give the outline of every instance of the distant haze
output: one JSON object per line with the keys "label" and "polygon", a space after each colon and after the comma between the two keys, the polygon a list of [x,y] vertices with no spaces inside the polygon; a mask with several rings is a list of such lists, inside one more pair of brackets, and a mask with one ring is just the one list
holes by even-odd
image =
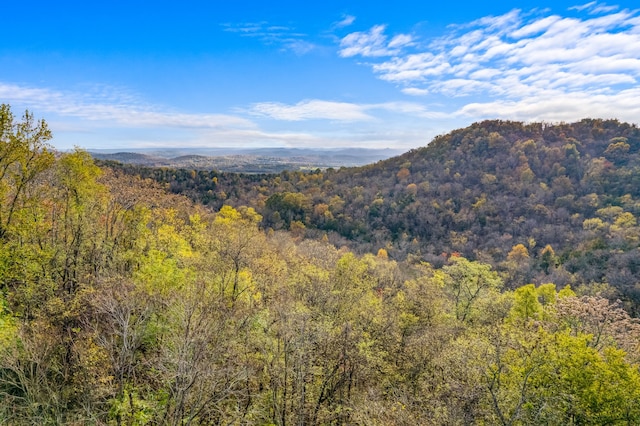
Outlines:
{"label": "distant haze", "polygon": [[90,150],[91,155],[98,160],[111,160],[126,164],[133,164],[154,167],[188,168],[195,169],[213,169],[221,171],[252,173],[275,173],[285,170],[304,170],[360,166],[377,162],[403,153],[403,150],[381,149],[347,148],[343,149],[314,149],[260,148],[250,149],[228,148],[180,148],[181,149],[137,149],[126,152],[118,150]]}

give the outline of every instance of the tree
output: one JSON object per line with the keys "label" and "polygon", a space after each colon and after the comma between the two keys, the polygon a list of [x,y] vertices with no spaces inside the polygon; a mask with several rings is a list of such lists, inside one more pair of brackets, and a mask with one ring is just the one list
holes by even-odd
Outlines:
{"label": "tree", "polygon": [[26,111],[21,122],[16,123],[8,105],[0,103],[0,239],[5,240],[13,225],[19,212],[38,201],[29,196],[30,188],[36,184],[37,178],[53,164],[55,158],[46,142],[52,138],[45,120],[35,121],[31,113]]}
{"label": "tree", "polygon": [[541,267],[545,273],[545,274],[549,274],[551,269],[555,268],[557,264],[558,260],[555,253],[554,249],[550,245],[546,245],[543,249],[540,254],[540,258],[539,262]]}
{"label": "tree", "polygon": [[449,264],[442,268],[445,289],[452,299],[455,307],[455,318],[463,322],[473,320],[478,313],[477,309],[478,303],[481,299],[494,293],[502,287],[502,282],[495,271],[488,265],[470,261],[462,257],[452,257]]}

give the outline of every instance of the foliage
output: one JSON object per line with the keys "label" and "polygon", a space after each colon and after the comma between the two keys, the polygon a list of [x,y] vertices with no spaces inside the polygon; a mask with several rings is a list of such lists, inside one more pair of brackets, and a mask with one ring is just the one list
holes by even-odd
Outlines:
{"label": "foliage", "polygon": [[605,281],[615,288],[627,307],[635,311],[640,295],[638,286],[640,234],[636,219],[640,211],[640,130],[635,126],[613,120],[587,119],[569,124],[524,123],[504,121],[486,121],[437,137],[424,148],[412,150],[403,155],[363,167],[280,173],[276,175],[243,175],[201,170],[191,179],[189,170],[153,169],[111,164],[117,168],[162,182],[172,190],[219,209],[222,205],[251,206],[264,217],[262,224],[265,228],[288,229],[293,225],[297,233],[313,237],[325,235],[336,246],[346,245],[357,253],[374,252],[384,247],[390,258],[400,260],[415,257],[438,266],[443,264],[442,253],[459,253],[469,259],[488,263],[506,277],[505,284],[510,289],[532,282],[581,285]]}
{"label": "foliage", "polygon": [[[455,253],[430,264],[417,256],[405,261],[393,260],[394,247],[382,244],[373,253],[359,255],[321,239],[305,238],[304,233],[260,229],[265,219],[252,207],[226,205],[214,212],[169,193],[153,183],[97,167],[83,150],[53,155],[34,142],[22,158],[43,158],[34,171],[2,158],[14,174],[2,182],[5,200],[16,200],[12,214],[3,203],[3,234],[0,240],[0,424],[174,424],[434,424],[638,424],[640,420],[640,324],[618,303],[596,294],[580,295],[552,283],[503,286],[522,264],[537,269],[550,279],[565,259],[548,241],[510,244],[509,267],[500,272],[487,263]],[[281,191],[272,201],[273,212],[291,212],[291,224],[315,214],[309,198]],[[633,239],[634,219],[613,208],[595,213],[623,245]],[[27,137],[4,119],[2,148],[10,157]],[[337,217],[349,209],[345,194],[329,199],[323,212]],[[402,187],[417,174],[411,163],[392,175]],[[505,140],[494,131],[487,136],[487,147],[504,147]],[[427,188],[419,185],[409,191],[414,195]],[[573,147],[563,149],[576,158]],[[455,235],[461,245],[465,235]]]}

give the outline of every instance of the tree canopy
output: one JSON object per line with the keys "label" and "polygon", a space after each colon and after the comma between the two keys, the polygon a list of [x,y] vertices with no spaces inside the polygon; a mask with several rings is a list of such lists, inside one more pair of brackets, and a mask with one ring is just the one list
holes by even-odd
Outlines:
{"label": "tree canopy", "polygon": [[[636,126],[614,120],[586,119],[579,122],[558,124],[486,121],[437,137],[426,146],[393,158],[363,167],[280,173],[276,175],[241,175],[202,170],[192,179],[186,170],[150,169],[112,164],[118,169],[162,182],[174,192],[183,194],[217,209],[223,205],[250,206],[263,216],[263,227],[276,230],[294,228],[311,238],[321,238],[324,234],[336,246],[345,245],[360,254],[386,249],[390,259],[401,260],[416,257],[437,266],[442,266],[442,254],[459,253],[466,258],[491,264],[495,270],[508,275],[505,285],[512,288],[532,282],[540,285],[548,281],[576,286],[605,282],[612,286],[631,310],[640,300],[638,285],[640,234],[636,218],[640,212],[640,131]],[[524,255],[524,248],[529,261],[515,261],[517,252]]]}
{"label": "tree canopy", "polygon": [[[624,301],[611,301],[605,280],[580,288],[552,282],[564,259],[552,245],[527,241],[512,249],[500,269],[459,252],[440,254],[436,264],[418,255],[396,261],[392,243],[364,255],[332,244],[330,240],[263,226],[269,219],[252,206],[225,205],[215,210],[169,192],[157,183],[97,165],[84,150],[56,154],[45,145],[49,135],[44,122],[35,125],[29,113],[18,124],[3,105],[2,139],[2,235],[0,239],[0,424],[175,424],[426,424],[575,424],[640,424],[640,323],[626,311]],[[296,208],[309,215],[313,200],[290,189],[289,194],[274,198],[269,212],[291,211],[291,223],[305,221]],[[624,241],[636,226],[626,207],[617,206],[596,216]],[[516,284],[545,252],[548,282]],[[337,217],[349,209],[345,194],[327,199],[325,212]],[[495,134],[486,144],[506,143]],[[406,181],[418,173],[407,164],[411,174],[401,178]]]}

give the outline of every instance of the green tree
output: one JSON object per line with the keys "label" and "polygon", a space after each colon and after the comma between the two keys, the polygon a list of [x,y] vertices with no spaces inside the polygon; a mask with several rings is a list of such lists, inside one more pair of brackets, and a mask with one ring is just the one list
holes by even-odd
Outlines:
{"label": "green tree", "polygon": [[25,112],[21,122],[15,122],[9,106],[5,104],[0,104],[0,239],[5,240],[21,210],[26,209],[39,201],[31,196],[32,189],[41,175],[50,168],[54,161],[54,157],[47,142],[52,137],[45,120],[36,121],[30,112]]}
{"label": "green tree", "polygon": [[445,289],[451,298],[455,308],[455,315],[456,319],[464,322],[471,321],[480,313],[477,308],[481,300],[486,297],[496,293],[502,286],[502,282],[497,273],[491,270],[490,265],[470,261],[462,257],[452,257],[449,264],[442,268]]}

